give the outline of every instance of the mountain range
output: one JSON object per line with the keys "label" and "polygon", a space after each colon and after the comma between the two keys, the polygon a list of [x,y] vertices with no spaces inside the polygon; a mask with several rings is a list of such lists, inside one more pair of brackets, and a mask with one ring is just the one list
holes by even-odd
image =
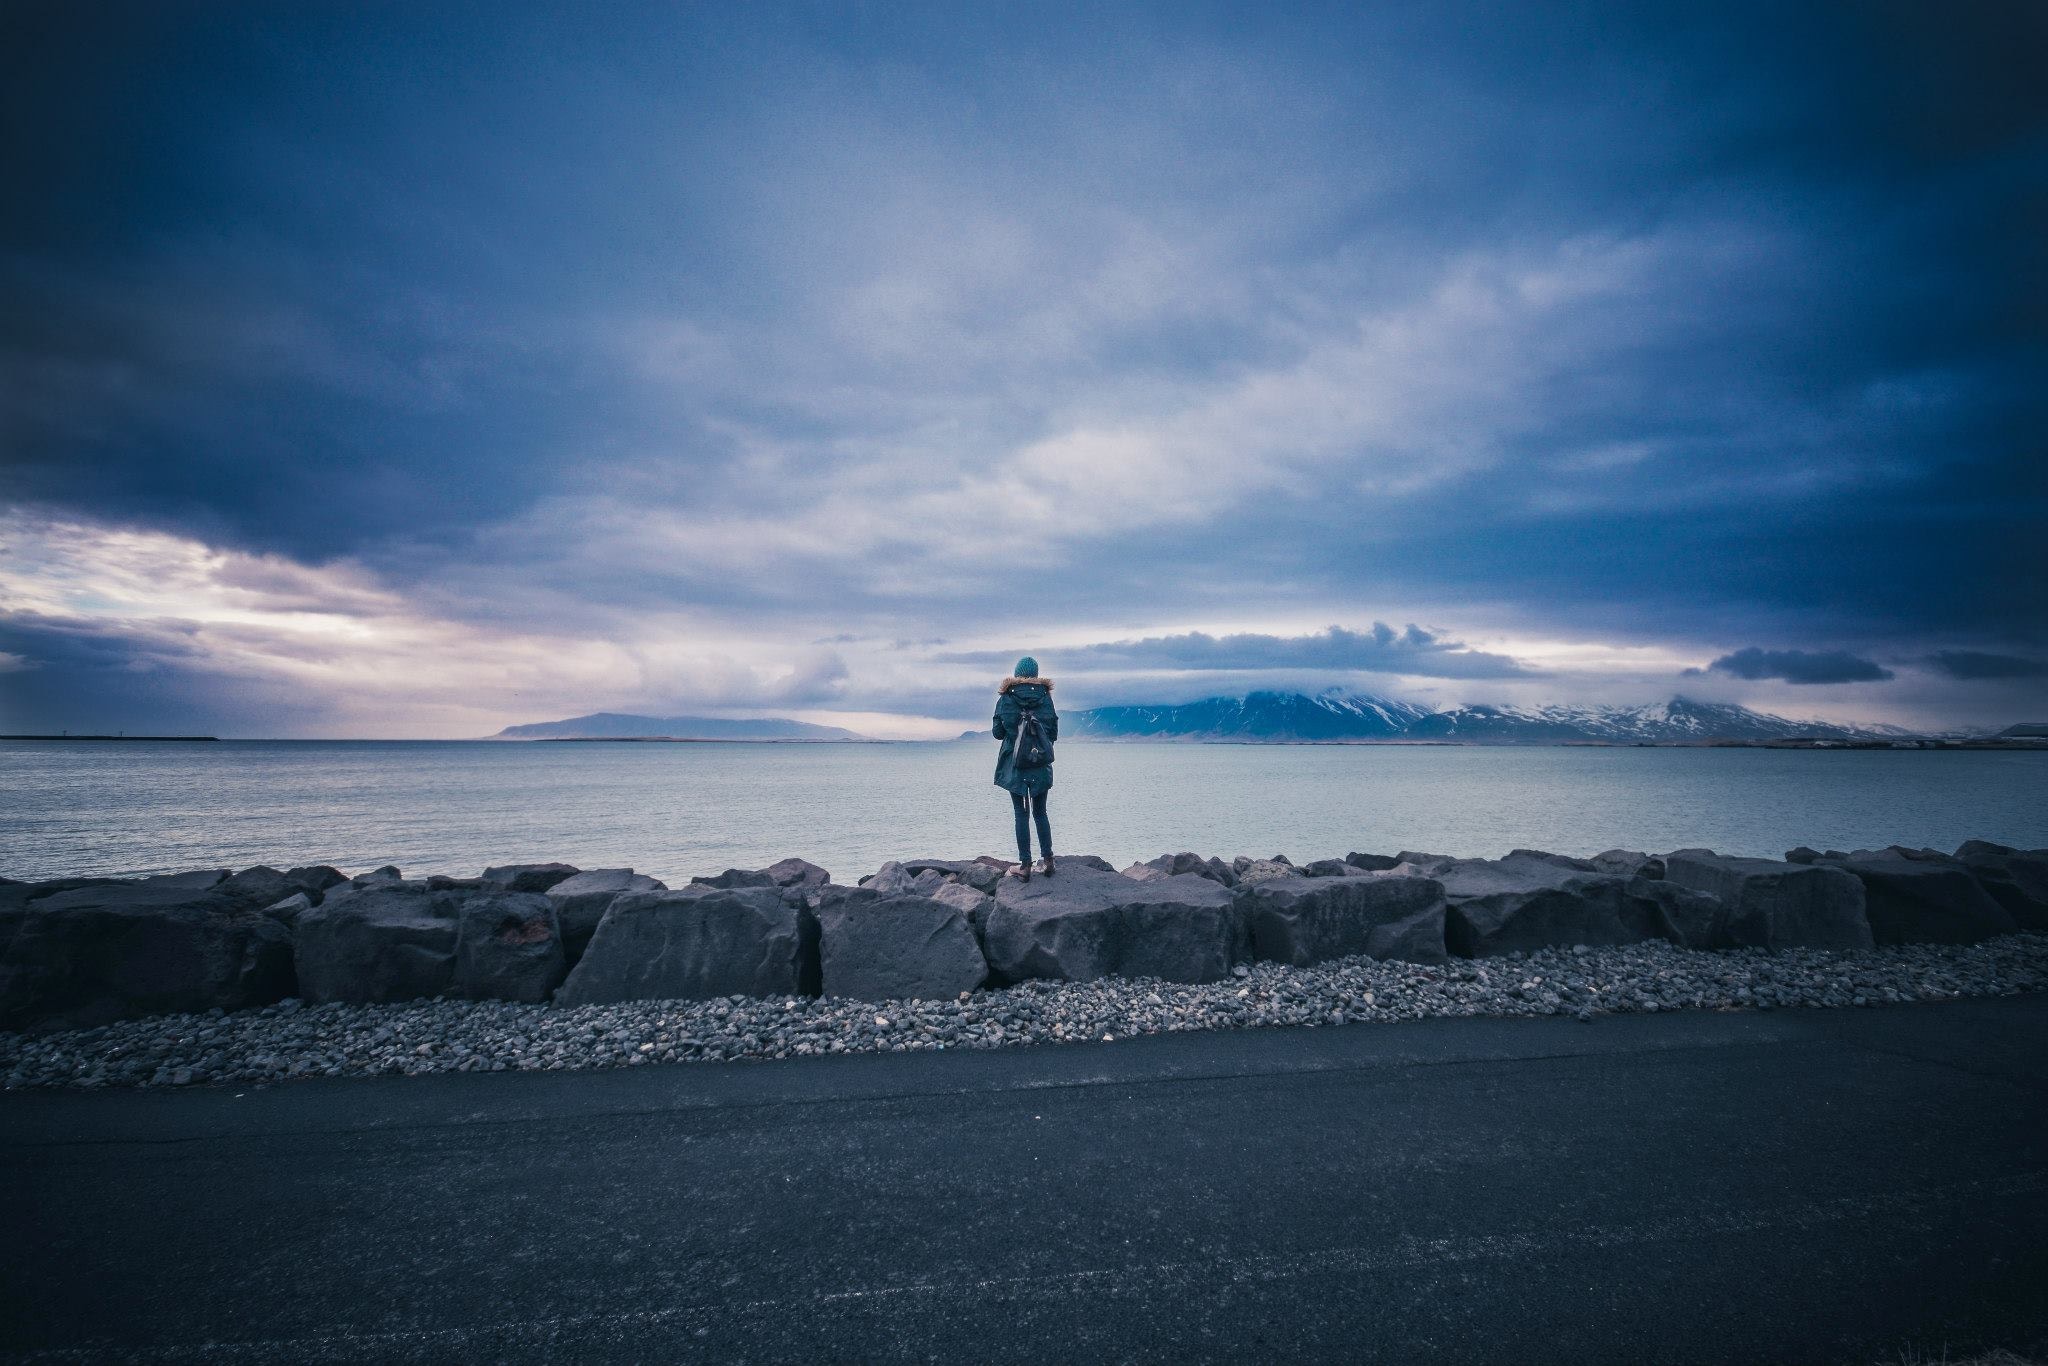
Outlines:
{"label": "mountain range", "polygon": [[515,740],[576,739],[639,739],[646,738],[724,740],[860,740],[866,738],[844,729],[781,718],[730,719],[682,716],[661,718],[627,714],[599,713],[559,721],[510,726],[490,738]]}
{"label": "mountain range", "polygon": [[1481,743],[1663,743],[1715,740],[1762,741],[1797,738],[1875,740],[1909,738],[1913,733],[1891,726],[1851,726],[1815,721],[1795,721],[1734,704],[1703,702],[1677,696],[1661,704],[1525,707],[1469,705],[1435,711],[1409,703],[1333,689],[1319,694],[1254,692],[1239,698],[1221,697],[1172,706],[1111,706],[1062,714],[1062,736],[1108,739],[1270,743],[1391,740]]}

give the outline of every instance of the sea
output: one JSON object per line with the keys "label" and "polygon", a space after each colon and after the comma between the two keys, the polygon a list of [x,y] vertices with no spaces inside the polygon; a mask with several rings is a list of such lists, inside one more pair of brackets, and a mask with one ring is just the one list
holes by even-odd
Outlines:
{"label": "sea", "polygon": [[[849,883],[892,859],[1013,856],[1008,795],[992,785],[995,744],[235,741],[205,743],[0,741],[0,875],[18,880],[326,863],[354,873],[393,863],[410,875],[472,875],[493,864],[558,860],[582,867],[630,867],[670,882],[800,855]],[[1582,856],[1615,847],[1661,852],[1686,846],[1775,858],[1791,847],[1953,846],[1973,837],[2026,847],[2048,847],[2048,752],[1661,748],[1144,744],[1070,741],[1060,746],[1050,804],[1055,851],[1128,862],[1174,851],[1307,859],[1400,849],[1492,858],[1520,846]]]}

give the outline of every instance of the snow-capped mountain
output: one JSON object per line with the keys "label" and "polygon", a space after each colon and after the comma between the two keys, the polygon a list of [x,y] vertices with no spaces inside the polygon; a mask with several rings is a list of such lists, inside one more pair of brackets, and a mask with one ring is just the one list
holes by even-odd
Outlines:
{"label": "snow-capped mountain", "polygon": [[1272,742],[1394,738],[1428,713],[1427,707],[1334,689],[1312,696],[1297,693],[1255,692],[1239,698],[1219,697],[1173,706],[1111,706],[1062,715],[1062,735],[1122,738],[1233,740]]}
{"label": "snow-capped mountain", "polygon": [[1891,726],[1854,726],[1787,719],[1734,704],[1702,702],[1678,696],[1659,704],[1525,707],[1470,705],[1435,711],[1400,701],[1333,690],[1315,696],[1258,691],[1241,698],[1220,697],[1176,706],[1116,706],[1072,713],[1062,718],[1063,734],[1098,738],[1267,742],[1396,739],[1497,743],[1755,741],[1809,738],[1872,740],[1908,737],[1912,733]]}

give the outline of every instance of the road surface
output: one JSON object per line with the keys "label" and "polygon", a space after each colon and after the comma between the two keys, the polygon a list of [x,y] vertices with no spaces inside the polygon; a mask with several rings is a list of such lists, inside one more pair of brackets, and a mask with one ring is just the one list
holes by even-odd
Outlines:
{"label": "road surface", "polygon": [[1152,1360],[1463,1362],[1863,1362],[2048,1343],[2048,996],[1866,1010],[1633,1016],[1596,1020],[1470,1020],[1170,1036],[1099,1045],[557,1073],[317,1081],[259,1090],[0,1095],[0,1359],[273,1361]]}

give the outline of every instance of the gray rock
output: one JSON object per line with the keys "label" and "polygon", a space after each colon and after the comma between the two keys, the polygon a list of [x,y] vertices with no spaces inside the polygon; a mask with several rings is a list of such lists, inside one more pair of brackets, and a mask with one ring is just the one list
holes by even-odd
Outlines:
{"label": "gray rock", "polygon": [[1321,859],[1302,865],[1299,871],[1306,876],[1312,878],[1346,877],[1358,875],[1366,871],[1342,859]]}
{"label": "gray rock", "polygon": [[[1426,962],[1445,962],[1445,903],[1442,885],[1431,879],[1373,877],[1353,868],[1350,876],[1265,879],[1240,888],[1238,902],[1248,922],[1255,957],[1299,967],[1358,954]],[[1429,939],[1429,926],[1436,928],[1434,942]]]}
{"label": "gray rock", "polygon": [[1070,867],[1083,867],[1107,873],[1113,873],[1117,871],[1114,864],[1102,857],[1090,854],[1057,854],[1056,863],[1062,874]]}
{"label": "gray rock", "polygon": [[777,861],[764,870],[777,886],[786,887],[800,886],[805,887],[821,886],[830,882],[830,873],[823,868],[800,858],[792,857]]}
{"label": "gray rock", "polygon": [[1148,881],[1172,875],[1149,863],[1134,863],[1119,871],[1121,875],[1136,881]]}
{"label": "gray rock", "polygon": [[471,892],[431,889],[422,881],[379,881],[331,890],[319,905],[299,912],[293,941],[300,996],[309,1002],[390,1003],[443,995],[453,982],[462,902]]}
{"label": "gray rock", "polygon": [[950,882],[943,885],[932,894],[931,899],[959,910],[971,924],[984,924],[995,903],[993,896],[964,883]]}
{"label": "gray rock", "polygon": [[1380,855],[1353,851],[1346,855],[1344,861],[1359,870],[1371,872],[1388,871],[1395,867],[1400,860],[1393,856]]}
{"label": "gray rock", "polygon": [[667,890],[665,884],[651,877],[638,874],[631,868],[586,870],[553,885],[545,895],[554,903],[566,964],[572,968],[580,959],[611,901],[622,893]]}
{"label": "gray rock", "polygon": [[310,865],[291,868],[284,873],[285,880],[300,891],[304,892],[312,903],[317,905],[328,889],[349,882],[348,876],[332,866],[324,865]]}
{"label": "gray rock", "polygon": [[1393,856],[1395,868],[1406,866],[1416,870],[1418,875],[1433,876],[1462,861],[1452,856],[1403,850]]}
{"label": "gray rock", "polygon": [[962,883],[991,895],[1004,874],[1004,865],[978,859],[974,860],[913,859],[904,861],[902,865],[904,872],[924,886],[932,885],[922,880],[925,873],[937,873],[943,881]]}
{"label": "gray rock", "polygon": [[803,977],[816,978],[816,923],[810,911],[786,901],[777,888],[721,889],[695,886],[677,891],[629,893],[614,899],[580,960],[556,995],[559,1003],[577,1005],[648,999],[704,999],[727,995],[789,995],[804,989]]}
{"label": "gray rock", "polygon": [[1611,849],[1595,855],[1588,861],[1596,871],[1627,876],[1660,879],[1665,875],[1663,858],[1638,851]]}
{"label": "gray rock", "polygon": [[1720,949],[1736,947],[1727,906],[1716,897],[1663,880],[1661,860],[1657,860],[1658,876],[1644,874],[1628,878],[1623,885],[1623,895],[1660,927],[1657,936],[1691,949]]}
{"label": "gray rock", "polygon": [[1973,943],[2020,928],[2012,914],[1988,893],[1970,869],[1958,860],[1925,851],[1894,849],[1875,852],[1858,850],[1845,859],[1827,861],[1855,876],[1863,885],[1865,912],[1874,942],[1882,945],[1920,942]]}
{"label": "gray rock", "polygon": [[263,913],[279,921],[289,927],[295,925],[299,916],[314,904],[310,896],[305,891],[298,891],[283,899],[263,908]]}
{"label": "gray rock", "polygon": [[293,994],[290,930],[284,923],[212,890],[223,878],[175,876],[132,883],[82,880],[82,885],[26,884],[10,887],[0,922],[0,1029],[76,1028],[154,1014],[236,1009],[269,1003]]}
{"label": "gray rock", "polygon": [[541,893],[488,892],[466,896],[461,902],[452,992],[467,999],[538,1003],[546,1001],[564,977],[567,969],[555,902]]}
{"label": "gray rock", "polygon": [[402,871],[396,865],[385,865],[365,874],[358,875],[348,881],[351,887],[360,888],[381,885],[393,885],[403,882]]}
{"label": "gray rock", "polygon": [[984,939],[993,976],[1008,982],[1041,977],[1083,982],[1106,976],[1151,976],[1179,982],[1214,981],[1248,951],[1248,936],[1230,891],[1207,879],[1185,874],[1144,882],[1062,859],[1060,872],[1055,878],[1009,879],[1000,886]]}
{"label": "gray rock", "polygon": [[580,871],[575,866],[562,863],[537,863],[496,866],[485,869],[481,876],[483,885],[492,889],[512,892],[543,893]]}
{"label": "gray rock", "polygon": [[1438,874],[1448,901],[1447,941],[1453,954],[1475,958],[1554,947],[1626,945],[1665,936],[1666,928],[1657,906],[1630,894],[1628,877],[1585,871],[1533,851],[1516,851],[1502,860],[1460,860]]}
{"label": "gray rock", "polygon": [[1718,898],[1728,909],[1728,932],[1733,944],[1769,948],[1807,947],[1837,949],[1869,948],[1874,943],[1865,910],[1862,883],[1841,868],[1719,855],[1708,849],[1684,849],[1665,856],[1666,881]]}
{"label": "gray rock", "polygon": [[1812,865],[1823,857],[1821,851],[1802,845],[1787,851],[1784,856],[1786,862],[1804,865]]}
{"label": "gray rock", "polygon": [[2025,850],[1974,839],[1959,846],[1954,857],[1974,874],[1982,887],[2025,929],[2037,931],[2048,930],[2048,850]]}
{"label": "gray rock", "polygon": [[710,876],[696,876],[691,879],[690,885],[726,889],[749,888],[768,888],[781,886],[774,875],[764,870],[748,870],[728,868],[719,874]]}
{"label": "gray rock", "polygon": [[[980,988],[987,978],[988,967],[969,921],[958,907],[933,899],[917,897],[886,897],[864,905],[841,899],[818,912],[822,994],[871,1001],[905,999],[948,1000]],[[954,882],[947,887],[981,896]]]}
{"label": "gray rock", "polygon": [[1533,860],[1545,862],[1574,871],[1589,872],[1601,871],[1593,861],[1539,850],[1519,848],[1511,850],[1505,858],[1509,860]]}
{"label": "gray rock", "polygon": [[245,906],[260,908],[274,904],[302,889],[276,869],[260,865],[236,873],[218,883],[213,890]]}
{"label": "gray rock", "polygon": [[142,879],[138,885],[145,887],[199,892],[214,889],[230,877],[230,869],[211,869],[172,874],[158,875]]}
{"label": "gray rock", "polygon": [[1274,879],[1301,878],[1301,872],[1288,863],[1273,860],[1248,860],[1241,860],[1242,866],[1234,867],[1239,887]]}

